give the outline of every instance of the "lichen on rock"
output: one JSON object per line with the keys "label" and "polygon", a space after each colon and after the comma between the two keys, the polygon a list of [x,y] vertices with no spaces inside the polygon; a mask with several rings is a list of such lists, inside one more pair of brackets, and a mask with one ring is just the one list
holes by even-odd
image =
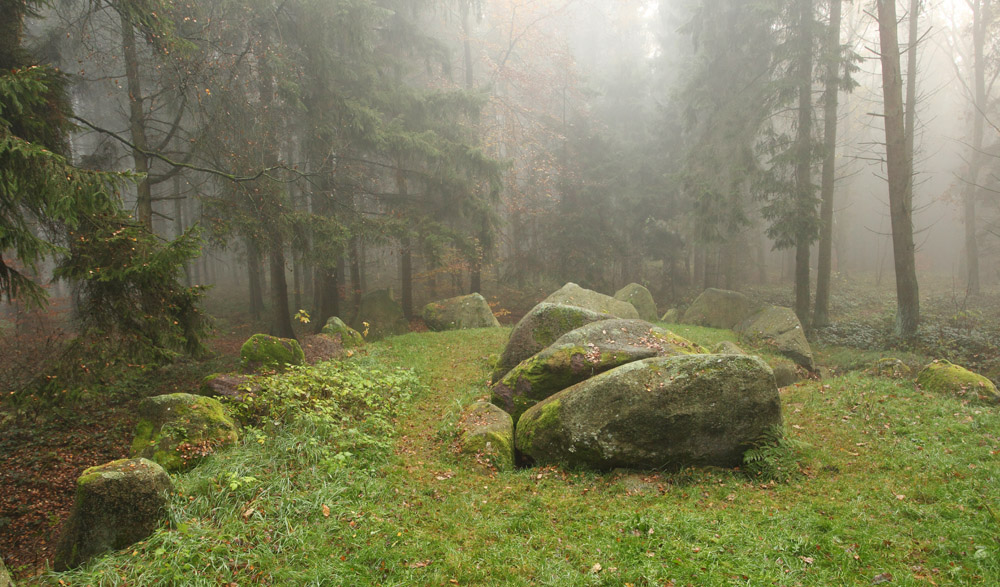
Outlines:
{"label": "lichen on rock", "polygon": [[487,301],[478,292],[429,303],[423,308],[422,317],[428,328],[433,331],[496,327],[500,326]]}
{"label": "lichen on rock", "polygon": [[916,382],[919,387],[930,392],[950,395],[993,403],[1000,401],[1000,394],[992,381],[963,367],[944,360],[936,360],[925,367],[918,374]]}
{"label": "lichen on rock", "polygon": [[334,316],[329,318],[321,331],[322,334],[329,336],[339,341],[341,345],[344,349],[350,349],[359,347],[364,345],[364,339],[360,332],[350,327],[338,317]]}
{"label": "lichen on rock", "polygon": [[178,393],[149,397],[139,404],[139,420],[136,426],[132,446],[132,456],[150,458],[168,471],[178,471],[186,469],[221,446],[235,443],[238,439],[237,427],[220,402],[212,398],[183,393]]}
{"label": "lichen on rock", "polygon": [[304,353],[298,341],[264,334],[255,334],[246,341],[241,348],[240,355],[240,366],[244,374],[263,370],[281,370],[290,365],[302,365],[305,361]]}
{"label": "lichen on rock", "polygon": [[458,445],[460,452],[475,457],[480,463],[501,470],[512,470],[514,466],[514,426],[510,414],[487,402],[475,402],[463,416],[459,424],[460,434]]}
{"label": "lichen on rock", "polygon": [[651,294],[647,288],[637,283],[632,283],[627,285],[615,293],[614,298],[618,300],[630,303],[637,311],[640,319],[652,322],[658,320],[658,314],[655,302]]}

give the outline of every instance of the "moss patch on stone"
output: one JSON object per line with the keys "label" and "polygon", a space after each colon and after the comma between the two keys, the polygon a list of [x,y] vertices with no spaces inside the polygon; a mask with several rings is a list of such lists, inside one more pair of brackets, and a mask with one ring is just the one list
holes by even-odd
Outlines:
{"label": "moss patch on stone", "polygon": [[942,394],[948,394],[968,399],[978,400],[994,403],[1000,401],[1000,394],[993,382],[987,378],[945,360],[937,360],[928,365],[918,373],[916,382],[923,389],[930,392]]}
{"label": "moss patch on stone", "polygon": [[631,283],[615,293],[614,298],[618,300],[630,303],[637,311],[640,319],[652,322],[657,320],[658,316],[657,308],[654,300],[651,294],[647,288],[637,283]]}
{"label": "moss patch on stone", "polygon": [[480,463],[503,471],[512,470],[514,466],[514,426],[510,415],[494,405],[484,402],[475,402],[460,421],[459,451],[474,458]]}
{"label": "moss patch on stone", "polygon": [[302,365],[305,361],[304,353],[298,341],[262,334],[255,334],[246,341],[241,348],[240,357],[240,368],[245,373],[259,371],[263,369],[274,370],[283,370],[289,365]]}
{"label": "moss patch on stone", "polygon": [[352,328],[345,323],[338,317],[334,316],[329,319],[322,329],[321,333],[338,340],[343,348],[347,349],[360,347],[364,345],[364,339],[360,332]]}
{"label": "moss patch on stone", "polygon": [[132,445],[132,456],[145,457],[158,463],[168,471],[184,470],[221,446],[235,443],[238,438],[237,428],[219,401],[212,398],[182,393],[150,397],[140,403],[139,416]]}
{"label": "moss patch on stone", "polygon": [[422,317],[428,328],[433,331],[441,331],[462,329],[499,327],[500,325],[484,297],[478,293],[460,296],[429,303],[423,308]]}

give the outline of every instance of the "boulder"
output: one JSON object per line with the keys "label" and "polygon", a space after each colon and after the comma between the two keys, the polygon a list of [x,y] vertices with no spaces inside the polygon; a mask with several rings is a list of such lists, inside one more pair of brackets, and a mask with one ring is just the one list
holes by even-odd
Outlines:
{"label": "boulder", "polygon": [[710,288],[700,294],[684,313],[681,322],[683,323],[725,329],[731,329],[735,326],[760,309],[760,305],[754,302],[744,294],[733,291]]}
{"label": "boulder", "polygon": [[460,452],[473,456],[480,462],[500,470],[512,470],[514,466],[514,425],[510,415],[498,407],[486,402],[475,402],[462,418],[459,424],[460,433],[459,444]]}
{"label": "boulder", "polygon": [[747,353],[735,343],[730,341],[721,341],[711,349],[713,354],[728,354],[745,355]]}
{"label": "boulder", "polygon": [[503,351],[492,376],[492,381],[497,382],[514,367],[551,344],[562,335],[588,323],[613,318],[612,315],[595,312],[578,307],[543,302],[537,305],[516,324],[512,330],[508,342]]}
{"label": "boulder", "polygon": [[511,414],[515,422],[531,406],[560,391],[595,375],[627,363],[653,357],[704,352],[701,347],[669,331],[641,320],[612,319],[590,323],[563,335],[551,345],[520,363],[493,386],[491,402]]}
{"label": "boulder", "polygon": [[810,371],[814,370],[813,354],[800,322],[794,311],[790,308],[775,306],[767,306],[743,321],[734,328],[741,340],[756,344],[764,344],[772,346],[781,354],[789,358]]}
{"label": "boulder", "polygon": [[363,296],[357,313],[351,322],[351,327],[360,332],[371,341],[395,335],[403,334],[409,331],[409,326],[400,304],[395,301],[389,289],[381,289],[369,293]]}
{"label": "boulder", "polygon": [[259,393],[260,385],[256,383],[257,379],[255,376],[230,373],[215,373],[204,378],[198,390],[198,395],[213,398],[224,398],[236,400],[242,400],[246,395]]}
{"label": "boulder", "polygon": [[614,298],[618,300],[630,303],[637,311],[640,319],[650,322],[655,322],[659,316],[655,302],[651,294],[648,289],[641,285],[636,283],[631,283],[615,293]]}
{"label": "boulder", "polygon": [[678,323],[680,318],[680,314],[678,309],[674,308],[666,311],[660,319],[661,322],[670,323]]}
{"label": "boulder", "polygon": [[241,348],[240,355],[240,367],[244,374],[264,370],[281,370],[290,365],[302,365],[305,360],[304,353],[297,340],[277,337],[265,334],[255,334],[246,341]]}
{"label": "boulder", "polygon": [[433,331],[438,331],[493,327],[500,327],[499,323],[485,299],[478,292],[467,295],[455,297],[427,304],[422,311],[422,316],[428,328]]}
{"label": "boulder", "polygon": [[103,465],[86,469],[77,481],[74,505],[69,518],[63,527],[55,552],[54,570],[63,571],[79,566],[98,554],[127,547],[150,536],[166,516],[166,499],[171,487],[170,476],[159,465],[144,458],[119,460]]}
{"label": "boulder", "polygon": [[1000,400],[1000,394],[992,381],[987,378],[945,360],[936,360],[925,367],[919,372],[916,381],[917,385],[922,389],[934,393],[954,395],[960,397],[994,403]]}
{"label": "boulder", "polygon": [[346,349],[342,346],[340,337],[332,337],[321,333],[319,334],[307,335],[302,337],[300,345],[303,351],[306,363],[312,365],[321,362],[329,361],[340,357],[346,354],[351,356],[354,352]]}
{"label": "boulder", "polygon": [[202,457],[214,451],[217,447],[235,443],[238,439],[237,427],[233,421],[225,412],[221,403],[216,399],[184,393],[176,393],[147,398],[139,404],[139,420],[136,426],[131,450],[133,456],[148,458],[156,462],[168,471],[179,471],[193,465]]}
{"label": "boulder", "polygon": [[867,371],[871,375],[896,379],[907,378],[911,377],[912,371],[902,360],[895,358],[885,357],[877,360]]}
{"label": "boulder", "polygon": [[781,424],[781,405],[771,369],[760,358],[737,355],[685,355],[673,357],[658,357],[630,363],[599,375],[560,392],[535,405],[522,415],[516,428],[515,445],[522,458],[537,464],[560,463],[603,470],[619,467],[653,469],[705,466],[735,467],[741,465],[744,451],[769,428]]}
{"label": "boulder", "polygon": [[321,334],[328,336],[338,341],[344,349],[349,349],[358,347],[364,345],[364,339],[360,332],[352,328],[345,323],[338,317],[335,316],[328,319],[321,331]]}
{"label": "boulder", "polygon": [[14,583],[7,569],[2,560],[2,556],[0,556],[0,587],[14,587]]}
{"label": "boulder", "polygon": [[631,304],[597,292],[583,288],[574,283],[568,283],[548,297],[542,302],[580,307],[594,312],[608,314],[612,317],[634,319],[640,318],[639,314],[635,307]]}
{"label": "boulder", "polygon": [[788,360],[780,360],[771,365],[777,387],[782,388],[793,384],[803,379],[799,366],[792,361]]}

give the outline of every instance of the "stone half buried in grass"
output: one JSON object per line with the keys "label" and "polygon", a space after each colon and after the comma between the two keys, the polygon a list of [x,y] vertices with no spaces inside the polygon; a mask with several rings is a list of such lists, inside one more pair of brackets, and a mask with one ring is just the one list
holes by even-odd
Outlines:
{"label": "stone half buried in grass", "polygon": [[709,288],[697,297],[684,313],[680,321],[685,324],[690,324],[725,329],[731,329],[748,317],[760,309],[761,305],[753,301],[744,294],[734,291]]}
{"label": "stone half buried in grass", "polygon": [[630,303],[637,311],[640,319],[652,322],[656,321],[659,316],[655,302],[651,294],[647,288],[637,283],[631,283],[615,293],[614,298],[618,300]]}
{"label": "stone half buried in grass", "polygon": [[14,584],[8,571],[2,560],[2,556],[0,556],[0,587],[14,587]]}
{"label": "stone half buried in grass", "polygon": [[776,306],[767,306],[741,322],[733,328],[742,341],[773,346],[776,351],[812,372],[815,368],[813,354],[800,321],[791,308]]}
{"label": "stone half buried in grass", "polygon": [[963,398],[993,403],[1000,401],[1000,394],[993,382],[987,378],[945,360],[936,360],[928,365],[918,373],[916,383],[920,388],[933,393],[954,395]]}
{"label": "stone half buried in grass", "polygon": [[240,367],[244,374],[264,370],[282,370],[291,365],[302,365],[305,361],[304,353],[298,341],[264,334],[255,334],[246,341],[241,348],[240,355]]}
{"label": "stone half buried in grass", "polygon": [[640,315],[632,304],[582,287],[570,281],[561,288],[547,297],[543,302],[574,306],[600,313],[608,314],[612,317],[631,319],[639,319]]}
{"label": "stone half buried in grass", "polygon": [[511,414],[515,422],[532,405],[564,389],[598,374],[627,363],[657,356],[668,356],[705,352],[700,346],[669,331],[641,320],[612,319],[590,323],[566,333],[551,345],[517,365],[492,387],[491,401]]}
{"label": "stone half buried in grass", "polygon": [[687,355],[672,357],[659,357],[633,362],[596,376],[556,394],[530,408],[518,421],[515,436],[516,450],[523,459],[534,464],[558,463],[604,470],[620,467],[643,469],[675,469],[690,466],[735,467],[741,465],[744,451],[768,429],[782,423],[780,400],[771,369],[760,358],[740,355]]}
{"label": "stone half buried in grass", "polygon": [[482,464],[501,470],[512,470],[514,466],[514,426],[510,415],[499,408],[487,402],[475,402],[463,416],[459,424],[460,434],[458,446],[460,452],[476,458]]}
{"label": "stone half buried in grass", "polygon": [[561,336],[588,323],[614,318],[609,314],[595,312],[579,307],[544,302],[537,305],[524,316],[513,328],[508,341],[502,353],[492,377],[492,381],[497,382],[513,368],[520,363],[553,343]]}
{"label": "stone half buried in grass", "polygon": [[322,334],[338,340],[341,345],[344,349],[350,349],[359,347],[364,344],[364,339],[360,332],[352,328],[345,323],[338,317],[335,316],[328,319],[321,331]]}
{"label": "stone half buried in grass", "polygon": [[478,292],[461,296],[429,303],[423,308],[422,317],[428,328],[433,331],[440,331],[479,328],[499,327],[500,325],[488,303]]}
{"label": "stone half buried in grass", "polygon": [[154,532],[166,515],[166,497],[171,488],[170,476],[159,465],[144,458],[120,460],[85,470],[77,480],[74,507],[62,530],[55,552],[54,567],[55,571],[63,571],[79,566],[95,556],[107,551],[121,549],[146,538]]}
{"label": "stone half buried in grass", "polygon": [[390,289],[381,289],[364,294],[357,312],[351,322],[351,327],[362,333],[370,340],[376,340],[395,335],[403,334],[409,331],[409,325],[404,314],[402,306],[394,299]]}
{"label": "stone half buried in grass", "polygon": [[157,462],[168,471],[180,471],[194,465],[198,460],[222,446],[236,443],[238,438],[237,427],[220,402],[212,398],[183,393],[178,393],[149,397],[139,404],[139,421],[136,426],[132,449],[133,456],[145,457]]}

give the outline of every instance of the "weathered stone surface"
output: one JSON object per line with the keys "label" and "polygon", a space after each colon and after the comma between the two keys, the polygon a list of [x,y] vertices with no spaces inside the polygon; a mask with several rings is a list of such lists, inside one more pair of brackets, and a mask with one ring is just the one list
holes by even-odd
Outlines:
{"label": "weathered stone surface", "polygon": [[802,379],[802,375],[799,371],[799,366],[789,360],[781,360],[771,365],[777,387],[781,388],[796,383]]}
{"label": "weathered stone surface", "polygon": [[681,320],[682,323],[726,329],[731,329],[755,312],[760,309],[760,304],[756,303],[742,293],[733,291],[710,288],[704,291],[691,305],[685,312]]}
{"label": "weathered stone surface", "polygon": [[492,376],[492,381],[497,382],[515,366],[550,345],[562,335],[588,323],[613,318],[611,315],[595,312],[578,307],[543,302],[537,305],[516,324],[513,329]]}
{"label": "weathered stone surface", "polygon": [[132,448],[132,456],[151,459],[169,471],[179,471],[193,465],[203,456],[221,446],[235,443],[238,438],[236,425],[226,413],[221,403],[213,398],[183,393],[178,393],[149,397],[139,404],[139,421],[136,426]]}
{"label": "weathered stone surface", "polygon": [[618,467],[659,469],[692,466],[739,466],[746,448],[768,428],[781,423],[781,405],[771,369],[760,358],[738,355],[686,355],[673,357],[658,357],[630,363],[596,376],[556,394],[530,408],[519,420],[515,435],[515,448],[526,459],[537,464],[560,463],[606,470]]}
{"label": "weathered stone surface", "polygon": [[16,587],[7,569],[2,560],[2,556],[0,556],[0,587]]}
{"label": "weathered stone surface", "polygon": [[773,346],[777,351],[810,371],[814,370],[813,354],[802,327],[794,311],[790,308],[775,306],[766,306],[743,321],[734,328],[741,340],[756,344],[765,344]]}
{"label": "weathered stone surface", "polygon": [[571,281],[555,292],[549,295],[543,302],[581,307],[595,312],[608,314],[612,317],[634,319],[640,318],[639,313],[632,304],[618,300],[613,297],[583,288]]}
{"label": "weathered stone surface", "polygon": [[389,289],[381,289],[369,293],[362,297],[360,308],[355,316],[351,321],[351,327],[364,334],[367,339],[376,340],[390,336],[403,334],[409,331],[409,326],[400,304],[395,301]]}
{"label": "weathered stone surface", "polygon": [[987,378],[945,360],[936,360],[925,367],[918,374],[916,381],[919,387],[929,392],[953,395],[964,398],[992,403],[1000,402],[1000,393],[995,385]]}
{"label": "weathered stone surface", "polygon": [[871,375],[898,379],[911,377],[913,371],[902,360],[895,358],[885,357],[877,360],[867,371]]}
{"label": "weathered stone surface", "polygon": [[636,283],[631,283],[615,293],[614,298],[618,300],[630,303],[637,311],[640,319],[650,322],[655,322],[659,316],[654,299],[648,289],[641,285]]}
{"label": "weathered stone surface", "polygon": [[107,551],[121,549],[150,536],[165,517],[166,497],[171,488],[170,476],[157,463],[141,458],[119,460],[100,466],[86,469],[77,481],[75,500],[72,512],[62,530],[55,554],[54,567],[55,571],[64,571],[79,566],[95,556]]}
{"label": "weathered stone surface", "polygon": [[260,388],[254,376],[231,373],[218,373],[207,376],[202,382],[198,390],[198,395],[215,398],[224,398],[240,400],[249,393],[257,393]]}
{"label": "weathered stone surface", "polygon": [[498,407],[486,402],[475,402],[465,414],[459,424],[460,431],[459,450],[463,453],[473,456],[480,462],[501,470],[512,470],[514,466],[514,425],[510,415]]}
{"label": "weathered stone surface", "polygon": [[302,365],[305,360],[304,353],[297,340],[277,337],[265,334],[255,334],[246,341],[241,348],[240,355],[240,367],[244,374],[264,370],[283,370],[289,365]]}
{"label": "weathered stone surface", "polygon": [[678,323],[681,316],[677,308],[673,308],[666,311],[660,319],[661,322],[669,323],[674,324]]}
{"label": "weathered stone surface", "polygon": [[478,292],[468,295],[460,296],[429,303],[423,309],[422,316],[428,328],[433,331],[494,327],[500,327],[499,323],[485,299]]}
{"label": "weathered stone surface", "polygon": [[562,336],[551,345],[520,363],[492,387],[491,401],[511,414],[515,422],[532,405],[564,389],[600,373],[630,362],[653,357],[704,352],[700,346],[669,331],[641,320],[610,319],[587,324]]}
{"label": "weathered stone surface", "polygon": [[328,319],[321,331],[321,333],[338,341],[346,349],[355,348],[364,345],[364,339],[360,332],[352,328],[345,323],[338,317],[335,316]]}
{"label": "weathered stone surface", "polygon": [[747,354],[744,350],[735,343],[730,341],[723,341],[714,346],[711,353],[718,354],[730,354],[743,355]]}

